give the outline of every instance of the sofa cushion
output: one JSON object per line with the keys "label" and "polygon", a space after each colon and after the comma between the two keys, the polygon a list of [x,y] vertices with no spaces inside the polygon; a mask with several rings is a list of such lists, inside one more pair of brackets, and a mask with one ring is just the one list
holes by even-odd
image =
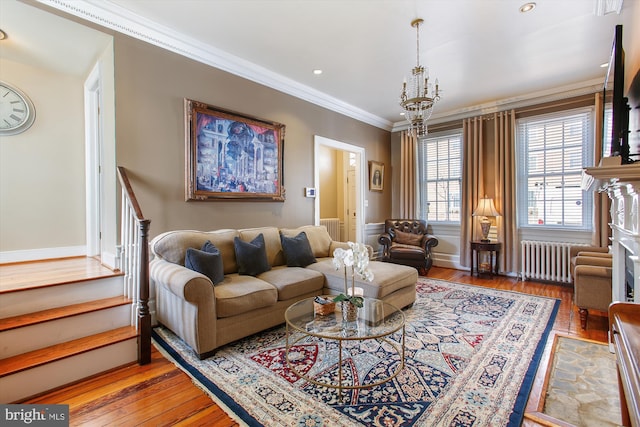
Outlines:
{"label": "sofa cushion", "polygon": [[224,269],[225,274],[236,273],[237,269],[234,246],[234,238],[239,235],[238,230],[226,229],[222,229],[210,232],[187,230],[180,230],[165,232],[155,237],[150,244],[153,255],[170,262],[181,265],[185,265],[185,256],[188,248],[201,248],[208,239],[219,249],[222,256]]}
{"label": "sofa cushion", "polygon": [[259,234],[250,242],[245,242],[238,237],[234,238],[234,244],[236,256],[236,260],[238,264],[238,273],[241,275],[245,275],[256,276],[271,269],[267,259],[265,243],[263,234]]}
{"label": "sofa cushion", "polygon": [[185,267],[203,274],[209,278],[212,281],[214,285],[224,281],[224,276],[223,261],[219,250],[210,241],[206,241],[201,250],[188,247],[185,258]]}
{"label": "sofa cushion", "polygon": [[278,266],[265,273],[259,275],[259,279],[266,281],[278,289],[278,300],[282,301],[308,294],[313,292],[320,294],[324,284],[324,276],[319,272],[312,270],[299,267],[292,267]]}
{"label": "sofa cushion", "polygon": [[225,275],[225,281],[214,287],[216,310],[216,317],[220,318],[229,317],[252,311],[261,308],[270,306],[276,303],[278,298],[278,292],[276,288],[270,284],[260,279],[250,276],[236,274]]}
{"label": "sofa cushion", "polygon": [[424,235],[404,232],[397,230],[394,231],[395,236],[394,241],[396,243],[410,245],[415,246],[419,246],[421,243]]}
{"label": "sofa cushion", "polygon": [[280,232],[287,237],[296,237],[299,233],[304,231],[310,244],[314,257],[319,258],[332,256],[333,254],[329,252],[332,241],[332,239],[325,226],[315,226],[307,225],[309,226],[304,226],[294,229],[281,229]]}
{"label": "sofa cushion", "polygon": [[257,227],[259,228],[238,229],[240,238],[245,241],[250,241],[256,238],[259,234],[263,235],[265,243],[267,258],[269,265],[273,267],[274,266],[285,265],[284,255],[282,249],[279,229],[276,227]]}
{"label": "sofa cushion", "polygon": [[282,247],[286,261],[286,265],[289,267],[304,267],[317,261],[314,256],[305,232],[301,232],[296,237],[288,237],[284,235],[281,235],[281,241]]}

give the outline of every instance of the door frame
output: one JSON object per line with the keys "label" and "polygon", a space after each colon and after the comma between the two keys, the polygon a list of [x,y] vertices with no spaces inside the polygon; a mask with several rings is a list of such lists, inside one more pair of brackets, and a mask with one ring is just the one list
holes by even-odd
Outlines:
{"label": "door frame", "polygon": [[[367,181],[366,176],[367,172],[365,154],[365,148],[316,135],[314,135],[314,188],[319,189],[320,181],[319,148],[323,146],[343,151],[353,152],[357,154],[356,173],[356,204],[358,212],[356,223],[356,238],[357,242],[364,242],[365,207],[364,192],[364,185]],[[318,190],[315,198],[314,205],[314,221],[315,225],[320,225],[320,199],[321,195]]]}
{"label": "door frame", "polygon": [[102,145],[102,125],[101,121],[102,99],[101,93],[102,85],[101,69],[98,62],[93,68],[84,83],[85,115],[85,146],[86,198],[86,255],[92,257],[101,257],[102,208],[101,203],[103,191],[103,185],[101,173]]}

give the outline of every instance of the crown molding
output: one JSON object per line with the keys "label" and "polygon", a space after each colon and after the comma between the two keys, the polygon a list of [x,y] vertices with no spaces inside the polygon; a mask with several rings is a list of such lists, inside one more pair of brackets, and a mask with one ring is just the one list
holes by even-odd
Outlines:
{"label": "crown molding", "polygon": [[392,122],[274,72],[260,66],[184,35],[131,12],[115,4],[105,0],[34,0],[39,3],[159,47],[235,75],[271,88],[346,116],[388,131],[392,129]]}
{"label": "crown molding", "polygon": [[[428,123],[435,124],[458,120],[481,115],[494,113],[507,110],[528,107],[533,105],[547,103],[594,93],[601,91],[604,83],[602,79],[593,79],[587,81],[556,88],[541,91],[495,101],[491,102],[433,114]],[[392,132],[396,132],[408,129],[409,125],[407,121],[400,121],[393,124]]]}

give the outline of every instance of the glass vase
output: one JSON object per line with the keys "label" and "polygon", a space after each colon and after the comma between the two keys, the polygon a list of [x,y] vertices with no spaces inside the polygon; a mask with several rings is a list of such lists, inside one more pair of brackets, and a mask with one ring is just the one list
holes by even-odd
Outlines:
{"label": "glass vase", "polygon": [[353,323],[357,321],[358,317],[358,307],[352,303],[348,301],[344,301],[342,304],[342,311],[343,321],[347,323]]}

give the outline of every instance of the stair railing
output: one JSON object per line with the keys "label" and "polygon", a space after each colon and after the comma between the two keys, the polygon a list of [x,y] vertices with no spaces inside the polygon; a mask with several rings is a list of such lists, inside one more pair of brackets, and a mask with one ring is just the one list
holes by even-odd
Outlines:
{"label": "stair railing", "polygon": [[151,362],[151,317],[149,307],[149,260],[148,233],[150,220],[144,218],[124,167],[117,166],[118,175],[122,191],[121,216],[121,240],[122,250],[120,267],[124,274],[124,281],[125,295],[132,300],[135,309],[132,313],[131,325],[135,325],[138,332],[138,364],[143,365]]}

